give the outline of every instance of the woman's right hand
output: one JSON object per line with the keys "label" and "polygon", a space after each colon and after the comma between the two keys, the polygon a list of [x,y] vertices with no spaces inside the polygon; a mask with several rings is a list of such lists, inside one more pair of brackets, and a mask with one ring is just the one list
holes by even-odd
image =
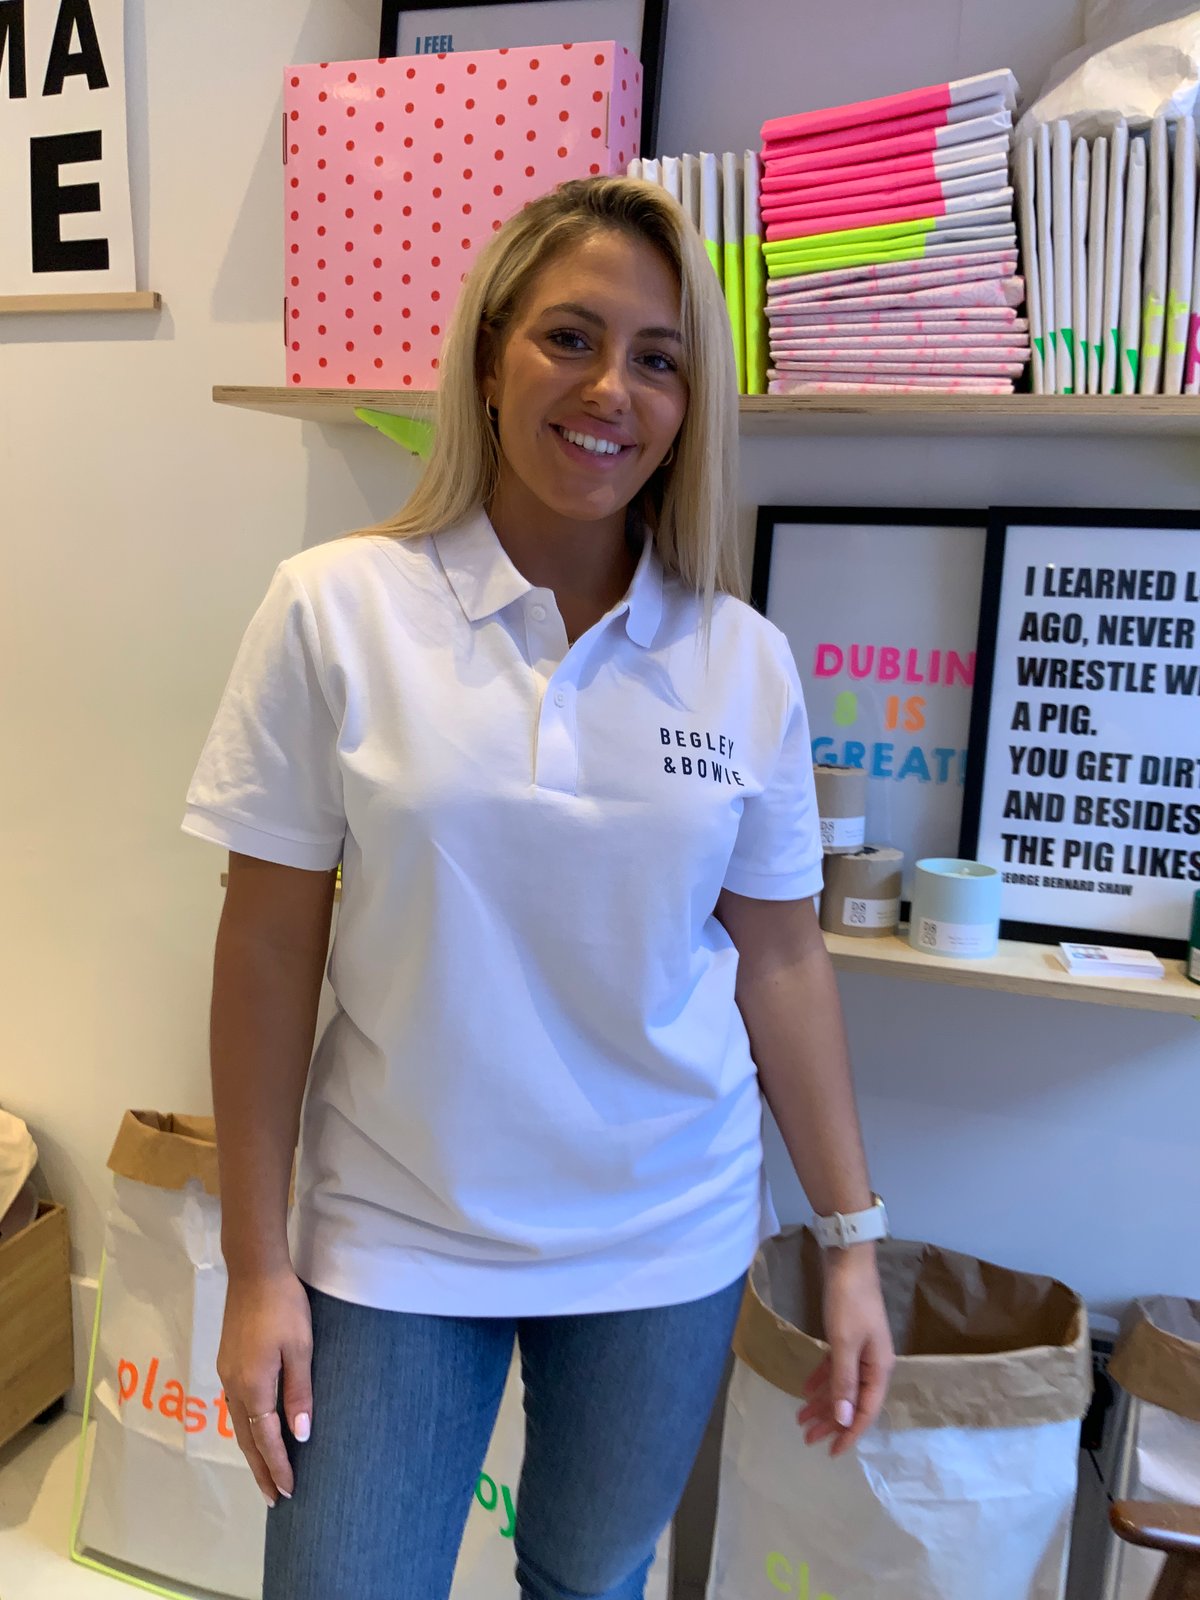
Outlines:
{"label": "woman's right hand", "polygon": [[282,1371],[284,1411],[294,1437],[303,1444],[310,1436],[313,1408],[311,1378],[312,1331],[310,1306],[305,1288],[290,1266],[275,1272],[230,1276],[217,1366],[238,1443],[268,1503],[274,1507],[277,1492],[291,1499],[294,1482],[277,1409],[278,1383]]}

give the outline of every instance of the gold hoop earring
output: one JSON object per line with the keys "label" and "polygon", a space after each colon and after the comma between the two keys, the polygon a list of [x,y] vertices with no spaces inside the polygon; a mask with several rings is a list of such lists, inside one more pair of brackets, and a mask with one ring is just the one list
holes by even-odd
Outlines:
{"label": "gold hoop earring", "polygon": [[660,463],[660,468],[665,468],[670,466],[674,460],[675,456],[675,446],[673,442],[667,454]]}

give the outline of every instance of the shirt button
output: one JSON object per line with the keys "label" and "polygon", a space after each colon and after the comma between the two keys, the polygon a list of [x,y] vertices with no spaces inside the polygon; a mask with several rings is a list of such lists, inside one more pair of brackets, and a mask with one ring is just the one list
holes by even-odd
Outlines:
{"label": "shirt button", "polygon": [[555,704],[559,707],[565,706],[567,697],[564,691],[558,690],[554,696]]}
{"label": "shirt button", "polygon": [[540,604],[534,604],[531,608],[531,615],[533,619],[540,622],[546,618],[546,608]]}

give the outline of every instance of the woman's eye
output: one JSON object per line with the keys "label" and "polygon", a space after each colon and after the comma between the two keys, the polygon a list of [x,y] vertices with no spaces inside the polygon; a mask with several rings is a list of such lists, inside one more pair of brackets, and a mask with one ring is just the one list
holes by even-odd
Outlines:
{"label": "woman's eye", "polygon": [[584,336],[576,330],[562,329],[551,332],[549,336],[550,341],[560,348],[567,350],[578,350],[586,348],[587,342]]}
{"label": "woman's eye", "polygon": [[652,370],[665,373],[672,373],[678,370],[677,362],[663,352],[650,352],[644,359],[652,365]]}

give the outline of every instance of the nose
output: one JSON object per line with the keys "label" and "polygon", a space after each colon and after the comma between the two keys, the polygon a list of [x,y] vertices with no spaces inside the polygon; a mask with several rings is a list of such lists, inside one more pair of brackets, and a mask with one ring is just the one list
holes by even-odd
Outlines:
{"label": "nose", "polygon": [[606,347],[599,351],[595,363],[588,372],[580,398],[596,406],[606,414],[620,413],[630,408],[629,388],[626,373],[626,357],[624,352]]}

